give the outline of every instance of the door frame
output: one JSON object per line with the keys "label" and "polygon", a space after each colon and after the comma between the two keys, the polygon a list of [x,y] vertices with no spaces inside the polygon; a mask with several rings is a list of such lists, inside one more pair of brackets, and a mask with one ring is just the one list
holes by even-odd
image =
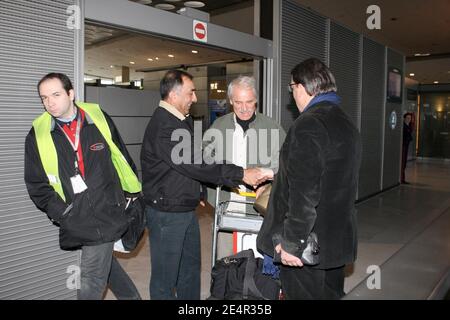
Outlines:
{"label": "door frame", "polygon": [[266,115],[273,116],[278,120],[273,111],[273,81],[269,80],[274,76],[273,45],[272,41],[242,32],[234,30],[208,22],[207,44],[193,40],[193,24],[194,18],[161,10],[129,1],[119,0],[77,0],[81,9],[81,27],[77,33],[75,46],[76,50],[75,83],[79,100],[84,99],[84,24],[88,22],[170,39],[200,46],[216,49],[220,49],[251,56],[260,59],[263,63],[262,85],[261,89],[264,90],[263,111]]}

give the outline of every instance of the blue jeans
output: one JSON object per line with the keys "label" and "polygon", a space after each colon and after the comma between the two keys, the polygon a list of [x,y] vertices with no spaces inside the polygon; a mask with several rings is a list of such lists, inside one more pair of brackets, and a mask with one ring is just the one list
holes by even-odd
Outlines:
{"label": "blue jeans", "polygon": [[78,291],[78,299],[83,300],[98,300],[102,299],[107,285],[109,284],[111,290],[118,300],[140,300],[141,298],[134,284],[117,260],[113,255],[113,242],[92,246],[83,246],[82,249],[80,269],[81,273],[80,284],[81,287]]}
{"label": "blue jeans", "polygon": [[200,247],[200,233],[198,220],[195,211],[185,212],[163,212],[147,206],[146,211],[149,233],[151,260],[150,297],[154,300],[168,300],[172,299],[187,300],[200,300],[200,272],[201,268]]}

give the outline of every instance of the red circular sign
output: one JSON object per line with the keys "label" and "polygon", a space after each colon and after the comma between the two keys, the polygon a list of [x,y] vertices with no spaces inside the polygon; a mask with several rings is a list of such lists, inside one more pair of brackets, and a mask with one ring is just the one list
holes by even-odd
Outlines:
{"label": "red circular sign", "polygon": [[194,32],[197,38],[199,38],[201,40],[205,38],[206,36],[206,31],[205,26],[201,23],[197,23],[194,27]]}

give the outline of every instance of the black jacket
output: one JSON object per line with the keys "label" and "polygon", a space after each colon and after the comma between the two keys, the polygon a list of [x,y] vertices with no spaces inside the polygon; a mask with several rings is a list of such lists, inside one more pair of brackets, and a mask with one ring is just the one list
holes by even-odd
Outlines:
{"label": "black jacket", "polygon": [[413,132],[411,125],[407,125],[406,123],[403,123],[403,147],[408,147],[409,143],[411,142],[413,138],[412,135],[412,130]]}
{"label": "black jacket", "polygon": [[[111,159],[110,150],[105,140],[90,118],[86,115],[80,134],[80,144],[82,148],[85,170],[85,182],[88,188],[85,192],[74,195],[70,179],[75,174],[75,152],[62,131],[55,125],[51,133],[58,156],[58,162],[59,174],[66,199],[65,202],[50,185],[40,159],[33,127],[26,137],[25,146],[25,181],[30,197],[37,207],[48,215],[51,220],[60,226],[60,245],[62,249],[68,249],[77,248],[83,245],[95,245],[120,239],[127,227],[127,223],[124,213],[125,199],[118,176]],[[110,117],[104,113],[111,131],[113,140],[136,172],[135,167]]]}
{"label": "black jacket", "polygon": [[257,239],[257,248],[272,256],[275,245],[280,242],[284,250],[300,257],[306,245],[307,237],[311,231],[317,232],[320,249],[320,263],[316,268],[325,269],[342,266],[355,260],[357,247],[356,220],[355,202],[361,154],[360,137],[358,131],[340,107],[326,102],[320,102],[305,110],[296,120],[290,129],[280,152],[280,167],[275,179],[269,202],[269,207]]}
{"label": "black jacket", "polygon": [[[144,197],[146,204],[160,211],[175,212],[186,212],[194,210],[199,202],[201,190],[201,182],[236,187],[242,181],[243,169],[232,164],[205,164],[201,156],[201,131],[198,140],[198,148],[194,148],[194,134],[192,117],[181,120],[162,107],[158,107],[155,111],[145,133],[141,155]],[[179,149],[182,144],[186,145],[190,151],[189,154],[180,153],[188,157],[186,162],[177,164],[172,161],[172,152],[180,154]],[[181,129],[182,140],[172,141],[172,135],[176,129]]]}

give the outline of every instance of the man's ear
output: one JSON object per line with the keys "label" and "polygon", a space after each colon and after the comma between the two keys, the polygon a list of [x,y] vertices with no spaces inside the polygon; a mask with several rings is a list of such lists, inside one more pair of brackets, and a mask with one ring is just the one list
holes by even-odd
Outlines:
{"label": "man's ear", "polygon": [[169,100],[171,101],[175,101],[177,99],[178,95],[176,91],[177,90],[173,90],[169,92]]}
{"label": "man's ear", "polygon": [[75,97],[75,94],[73,89],[70,89],[69,92],[69,97],[71,101],[74,101]]}
{"label": "man's ear", "polygon": [[307,95],[311,97],[312,95],[309,94],[304,86],[300,83],[296,84],[298,85],[300,90],[304,91],[306,94]]}

